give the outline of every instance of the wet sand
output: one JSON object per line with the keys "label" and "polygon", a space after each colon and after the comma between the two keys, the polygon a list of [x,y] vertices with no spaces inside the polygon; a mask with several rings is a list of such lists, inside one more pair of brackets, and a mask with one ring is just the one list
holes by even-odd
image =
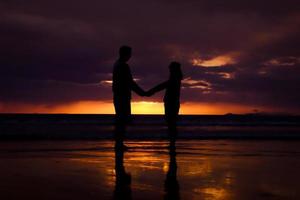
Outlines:
{"label": "wet sand", "polygon": [[[235,140],[177,140],[175,148],[169,148],[169,140],[129,140],[125,142],[129,149],[120,155],[123,162],[115,162],[118,155],[115,151],[113,139],[104,141],[34,141],[18,142],[8,141],[0,143],[0,199],[6,200],[25,199],[74,199],[153,199],[237,199],[300,199],[300,141],[291,141],[253,140],[249,141]],[[116,170],[123,170],[127,174],[131,174],[131,181],[117,181],[116,176]],[[115,164],[123,166],[116,168]]]}

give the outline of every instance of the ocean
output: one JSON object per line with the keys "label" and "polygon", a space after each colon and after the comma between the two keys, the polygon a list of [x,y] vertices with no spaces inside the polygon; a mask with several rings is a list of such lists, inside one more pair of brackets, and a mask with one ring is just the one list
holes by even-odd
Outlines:
{"label": "ocean", "polygon": [[[257,114],[239,115],[230,114],[226,115],[180,115],[178,123],[178,138],[181,139],[300,139],[300,116],[274,115],[263,115]],[[90,114],[0,114],[0,139],[6,140],[15,139],[71,139],[109,139],[113,138],[114,128],[114,115]],[[163,139],[167,138],[167,129],[163,115],[133,115],[133,123],[127,127],[126,137],[130,139]]]}

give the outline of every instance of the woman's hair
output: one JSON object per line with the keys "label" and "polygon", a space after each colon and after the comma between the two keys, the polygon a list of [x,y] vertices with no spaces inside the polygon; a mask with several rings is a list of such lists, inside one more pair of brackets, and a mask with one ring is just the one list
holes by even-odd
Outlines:
{"label": "woman's hair", "polygon": [[132,48],[130,46],[124,45],[120,47],[119,52],[120,57],[127,56],[131,54],[132,50]]}
{"label": "woman's hair", "polygon": [[181,69],[181,64],[178,62],[172,61],[174,62],[171,62],[169,66],[170,74],[170,78],[174,78],[180,80],[184,79],[183,78],[183,75]]}

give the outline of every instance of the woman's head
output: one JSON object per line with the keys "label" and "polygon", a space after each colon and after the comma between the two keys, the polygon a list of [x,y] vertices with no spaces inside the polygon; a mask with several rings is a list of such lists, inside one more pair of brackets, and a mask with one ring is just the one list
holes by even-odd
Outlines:
{"label": "woman's head", "polygon": [[174,61],[170,63],[169,68],[170,74],[170,78],[173,78],[181,80],[183,79],[183,77],[181,69],[181,64],[178,62],[176,62]]}

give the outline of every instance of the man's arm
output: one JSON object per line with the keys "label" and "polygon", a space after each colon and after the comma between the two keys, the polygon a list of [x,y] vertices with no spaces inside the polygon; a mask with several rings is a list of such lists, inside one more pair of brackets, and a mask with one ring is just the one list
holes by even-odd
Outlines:
{"label": "man's arm", "polygon": [[128,72],[131,88],[131,90],[135,92],[137,94],[141,96],[145,96],[146,94],[146,92],[138,86],[136,82],[134,80],[132,76],[131,71],[128,65],[127,66]]}
{"label": "man's arm", "polygon": [[134,80],[132,80],[131,87],[132,90],[137,94],[141,96],[145,96],[146,94],[146,92],[141,88],[140,88]]}

